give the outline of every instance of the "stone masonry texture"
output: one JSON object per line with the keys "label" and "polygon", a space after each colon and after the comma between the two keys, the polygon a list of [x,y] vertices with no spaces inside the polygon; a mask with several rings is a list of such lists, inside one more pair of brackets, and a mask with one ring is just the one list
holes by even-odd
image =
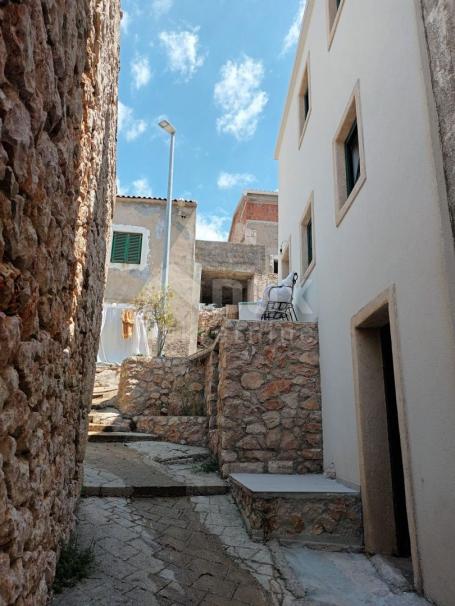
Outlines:
{"label": "stone masonry texture", "polygon": [[118,409],[123,415],[137,420],[142,416],[177,415],[193,415],[204,414],[204,400],[205,360],[208,354],[203,352],[188,358],[155,358],[135,357],[126,359],[122,364],[120,376],[117,404]]}
{"label": "stone masonry texture", "polygon": [[3,0],[0,4],[0,450],[0,605],[39,606],[46,603],[54,574],[59,543],[67,538],[74,524],[74,508],[80,492],[88,413],[93,386],[104,283],[105,245],[115,191],[115,151],[117,103],[119,0]]}
{"label": "stone masonry texture", "polygon": [[433,91],[437,111],[449,207],[453,236],[455,241],[455,15],[453,0],[421,0],[422,12],[427,42]]}
{"label": "stone masonry texture", "polygon": [[312,323],[268,322],[255,322],[226,320],[219,336],[218,388],[216,417],[209,420],[210,435],[209,442],[217,453],[223,476],[235,472],[260,473],[318,473],[322,471],[322,439],[318,336],[317,325]]}

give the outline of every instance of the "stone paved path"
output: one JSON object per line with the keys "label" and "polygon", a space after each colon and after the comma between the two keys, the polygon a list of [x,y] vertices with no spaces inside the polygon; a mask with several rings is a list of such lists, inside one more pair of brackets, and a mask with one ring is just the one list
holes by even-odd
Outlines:
{"label": "stone paved path", "polygon": [[303,604],[295,589],[284,581],[281,565],[270,547],[250,540],[245,531],[239,514],[230,496],[140,499],[110,498],[89,498],[81,500],[78,516],[78,533],[82,546],[93,541],[96,555],[96,565],[90,577],[54,599],[53,606],[171,606],[183,605],[218,606],[287,606]]}
{"label": "stone paved path", "polygon": [[227,492],[227,484],[215,473],[199,473],[195,471],[195,463],[208,458],[210,452],[205,448],[184,446],[155,442],[136,442],[128,443],[119,442],[115,443],[87,443],[84,467],[84,495],[89,496],[122,496],[126,497],[203,495],[220,494]]}

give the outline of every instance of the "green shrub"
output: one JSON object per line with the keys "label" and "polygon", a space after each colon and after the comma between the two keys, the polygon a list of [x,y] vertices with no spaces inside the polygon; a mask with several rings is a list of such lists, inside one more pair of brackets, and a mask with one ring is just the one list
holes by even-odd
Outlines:
{"label": "green shrub", "polygon": [[64,588],[74,587],[81,580],[88,577],[93,568],[95,557],[93,543],[87,548],[82,548],[79,546],[77,536],[72,534],[68,542],[62,545],[56,571],[53,587],[54,593],[61,593]]}
{"label": "green shrub", "polygon": [[215,457],[211,456],[205,461],[199,464],[194,466],[194,471],[200,473],[210,473],[219,471],[219,466],[218,461]]}

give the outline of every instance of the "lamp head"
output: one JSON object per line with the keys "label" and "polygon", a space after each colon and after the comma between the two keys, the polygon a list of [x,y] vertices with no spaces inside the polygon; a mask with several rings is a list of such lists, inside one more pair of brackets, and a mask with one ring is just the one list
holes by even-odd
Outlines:
{"label": "lamp head", "polygon": [[171,135],[173,135],[176,133],[176,129],[175,128],[168,120],[164,119],[159,122],[159,126]]}

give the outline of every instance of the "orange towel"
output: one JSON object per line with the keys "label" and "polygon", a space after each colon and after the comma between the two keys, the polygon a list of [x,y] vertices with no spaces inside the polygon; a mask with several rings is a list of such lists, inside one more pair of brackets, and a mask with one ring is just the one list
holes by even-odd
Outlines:
{"label": "orange towel", "polygon": [[131,309],[125,309],[122,313],[122,330],[123,338],[126,339],[133,337],[133,332],[135,320],[135,311]]}

